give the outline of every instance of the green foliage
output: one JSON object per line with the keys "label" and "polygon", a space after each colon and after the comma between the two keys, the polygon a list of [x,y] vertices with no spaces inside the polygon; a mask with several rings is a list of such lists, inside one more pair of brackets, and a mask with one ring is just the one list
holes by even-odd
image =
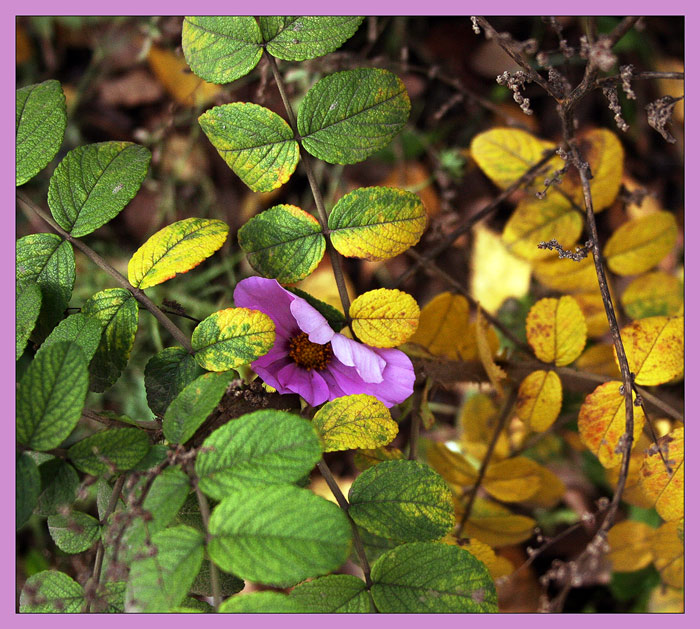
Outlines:
{"label": "green foliage", "polygon": [[278,614],[283,613],[302,613],[306,611],[291,597],[279,592],[271,591],[263,591],[232,597],[223,602],[219,609],[219,613],[243,613],[247,614],[258,613]]}
{"label": "green foliage", "polygon": [[46,570],[31,576],[26,582],[20,596],[20,613],[82,613],[85,600],[85,593],[83,587],[65,573],[53,570]]}
{"label": "green foliage", "polygon": [[41,308],[42,297],[41,290],[37,283],[30,283],[25,286],[23,290],[19,291],[16,300],[16,358],[18,361],[25,349],[27,343],[38,318]]}
{"label": "green foliage", "polygon": [[58,458],[53,458],[40,464],[39,469],[41,480],[41,492],[38,497],[35,513],[44,516],[49,516],[63,510],[73,504],[76,498],[79,484],[79,477],[73,466]]}
{"label": "green foliage", "polygon": [[162,415],[170,404],[187,385],[204,372],[193,357],[182,347],[170,347],[164,349],[150,358],[145,367],[144,374],[144,380],[149,408],[155,413]]}
{"label": "green foliage", "polygon": [[87,392],[88,378],[87,365],[82,350],[75,344],[65,341],[54,344],[39,354],[30,365],[20,382],[17,394],[17,409],[16,432],[18,443],[35,450],[49,450],[59,446],[75,427],[80,417]]}
{"label": "green foliage", "polygon": [[195,467],[201,489],[213,498],[224,499],[233,490],[250,483],[278,484],[295,482],[309,472],[321,457],[321,448],[318,437],[309,423],[297,416],[283,411],[260,410],[231,421],[214,431],[204,442],[203,449],[197,457]]}
{"label": "green foliage", "polygon": [[76,344],[82,351],[87,363],[90,362],[98,348],[102,335],[102,327],[98,319],[82,313],[76,313],[67,317],[56,326],[49,335],[41,346],[37,353],[40,353],[55,343],[67,341]]}
{"label": "green foliage", "polygon": [[48,202],[53,216],[57,223],[70,234],[77,237],[89,234],[115,217],[137,193],[146,174],[150,160],[150,153],[143,147],[127,142],[106,142],[79,147],[70,151],[57,167],[51,178],[48,194]]}
{"label": "green foliage", "polygon": [[492,613],[497,611],[495,586],[484,565],[470,553],[457,547],[436,543],[417,542],[400,546],[384,554],[372,567],[372,582],[371,593],[378,610],[383,613]]}
{"label": "green foliage", "polygon": [[137,428],[113,428],[94,434],[74,444],[68,451],[68,456],[78,470],[96,476],[108,473],[115,473],[131,469],[147,454],[149,447],[149,441],[147,435],[141,430]]}
{"label": "green foliage", "polygon": [[218,404],[232,380],[234,372],[205,373],[187,385],[169,405],[165,413],[163,423],[163,434],[170,443],[185,443],[192,436]]}
{"label": "green foliage", "polygon": [[31,515],[36,505],[41,488],[41,480],[39,471],[33,459],[26,453],[20,453],[16,459],[16,472],[15,476],[16,484],[16,504],[15,508],[16,526],[17,529],[21,528],[27,521]]}
{"label": "green foliage", "polygon": [[209,531],[212,537],[207,547],[209,555],[220,568],[248,580],[280,587],[287,587],[307,578],[325,574],[338,568],[347,558],[350,545],[350,526],[345,515],[337,506],[320,497],[293,485],[242,485],[229,491],[227,496],[212,512]]}
{"label": "green foliage", "polygon": [[364,581],[354,576],[342,574],[344,575],[330,575],[305,582],[298,585],[290,592],[290,598],[296,602],[305,613],[371,613],[373,609],[371,598]]}
{"label": "green foliage", "polygon": [[98,520],[88,514],[78,511],[72,511],[66,515],[50,515],[47,521],[49,533],[59,549],[69,554],[77,554],[90,548],[99,539],[101,530]]}
{"label": "green foliage", "polygon": [[43,169],[55,156],[61,145],[66,127],[66,102],[60,83],[55,80],[47,80],[42,83],[18,89],[16,93],[16,185],[20,186],[28,181]]}

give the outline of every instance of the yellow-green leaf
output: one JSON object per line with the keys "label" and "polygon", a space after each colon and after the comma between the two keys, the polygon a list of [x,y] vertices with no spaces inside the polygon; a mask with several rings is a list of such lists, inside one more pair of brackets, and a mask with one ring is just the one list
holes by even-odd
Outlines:
{"label": "yellow-green leaf", "polygon": [[624,310],[631,319],[640,319],[653,316],[672,316],[678,314],[683,306],[683,284],[679,279],[663,271],[656,271],[647,273],[633,280],[622,293],[621,300]]}
{"label": "yellow-green leaf", "polygon": [[228,308],[214,313],[201,322],[194,330],[192,336],[192,346],[195,351],[195,359],[201,367],[210,371],[225,371],[250,363],[270,350],[275,340],[275,327],[271,318],[261,312],[244,308]]}
{"label": "yellow-green leaf", "polygon": [[629,520],[616,523],[609,531],[607,540],[609,547],[607,556],[612,566],[612,570],[616,572],[633,572],[644,568],[651,563],[653,558],[652,547],[655,530],[646,523]]}
{"label": "yellow-green leaf", "polygon": [[418,242],[427,225],[427,214],[419,196],[411,192],[395,188],[379,187],[358,188],[341,197],[329,215],[328,226],[331,232],[331,240],[338,251],[344,256],[368,259],[387,259],[398,255]]}
{"label": "yellow-green leaf", "polygon": [[398,434],[398,426],[385,405],[371,395],[360,394],[339,397],[327,403],[315,414],[312,423],[322,440],[323,448],[325,452],[360,448],[377,448],[391,442]]}
{"label": "yellow-green leaf", "polygon": [[[610,381],[599,386],[589,395],[585,399],[578,416],[578,427],[581,438],[585,445],[596,455],[603,467],[610,468],[620,464],[623,455],[618,447],[621,438],[625,433],[625,397],[620,393],[621,381]],[[633,444],[639,438],[644,424],[644,414],[639,406],[633,405],[634,426],[633,435]]]}
{"label": "yellow-green leaf", "polygon": [[585,258],[579,261],[575,261],[571,259],[555,257],[538,261],[533,265],[533,273],[538,282],[550,289],[565,293],[573,293],[594,291],[598,289],[598,282],[593,260],[593,256],[590,254]]}
{"label": "yellow-green leaf", "polygon": [[447,291],[436,296],[421,310],[418,327],[414,335],[410,338],[410,342],[420,345],[434,355],[456,360],[463,358],[460,350],[464,345],[469,323],[469,305],[465,297]]}
{"label": "yellow-green leaf", "polygon": [[635,376],[635,384],[654,386],[668,382],[683,374],[684,369],[684,317],[665,317],[657,316],[635,321],[621,330],[622,341],[631,371]]}
{"label": "yellow-green leaf", "polygon": [[653,537],[652,548],[654,565],[660,574],[663,583],[678,588],[683,588],[684,584],[684,521],[678,522],[667,522],[657,529]]}
{"label": "yellow-green leaf", "polygon": [[395,289],[386,289],[383,288],[369,291],[361,295],[352,302],[349,312],[353,331],[362,342],[375,347],[395,347],[407,341],[413,334],[418,326],[420,310],[414,298],[405,292]]}
{"label": "yellow-green leaf", "polygon": [[562,388],[561,381],[557,373],[553,371],[538,370],[531,373],[521,382],[518,392],[518,397],[516,407],[516,414],[531,430],[542,432],[548,429],[554,422],[558,416],[561,409],[562,399]]}
{"label": "yellow-green leaf", "polygon": [[652,500],[657,511],[661,517],[668,521],[678,520],[684,513],[684,430],[681,426],[659,440],[659,449],[650,449],[644,460],[641,471],[641,477],[642,487],[646,495]]}
{"label": "yellow-green leaf", "polygon": [[587,332],[583,313],[573,297],[566,295],[558,299],[552,298],[545,298],[538,301],[531,307],[526,320],[526,328],[527,338],[537,357],[544,362],[553,362],[557,366],[567,365],[575,360],[582,352],[586,341]]}
{"label": "yellow-green leaf", "polygon": [[526,500],[535,494],[540,488],[542,476],[539,471],[540,466],[530,459],[523,457],[516,457],[489,464],[484,475],[483,484],[484,489],[496,499],[506,502],[514,502]]}
{"label": "yellow-green leaf", "polygon": [[223,221],[215,219],[189,218],[174,223],[162,229],[149,238],[134,254],[128,263],[128,280],[134,287],[143,289],[154,286],[174,277],[177,273],[186,273],[210,256],[222,246],[227,237],[229,228]]}
{"label": "yellow-green leaf", "polygon": [[633,220],[627,221],[614,232],[606,244],[603,251],[610,269],[614,272],[621,275],[633,275],[642,273],[651,269],[670,253],[676,241],[678,229],[674,215],[666,211],[661,211]]}
{"label": "yellow-green leaf", "polygon": [[528,260],[539,260],[553,256],[553,251],[538,248],[539,243],[556,239],[563,248],[571,249],[578,240],[583,228],[583,217],[561,194],[551,190],[544,199],[526,198],[519,203],[507,222],[502,235],[503,242],[509,251]]}
{"label": "yellow-green leaf", "polygon": [[[470,148],[471,155],[485,174],[501,188],[505,189],[516,181],[541,159],[545,151],[554,148],[554,143],[540,140],[531,134],[521,130],[509,128],[495,128],[479,134],[473,138]],[[559,169],[564,165],[560,157],[554,157],[549,163],[549,170]]]}

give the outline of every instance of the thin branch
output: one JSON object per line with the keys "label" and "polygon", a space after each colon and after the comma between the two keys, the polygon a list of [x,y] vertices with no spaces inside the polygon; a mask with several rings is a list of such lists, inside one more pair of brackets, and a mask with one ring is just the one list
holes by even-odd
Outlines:
{"label": "thin branch", "polygon": [[611,48],[615,46],[626,33],[634,27],[641,18],[641,16],[628,16],[619,22],[611,32],[604,36],[610,43]]}
{"label": "thin branch", "polygon": [[485,455],[480,466],[477,478],[471,492],[455,534],[457,538],[461,538],[465,526],[470,516],[476,496],[485,476],[486,470],[494,451],[498,439],[505,426],[517,398],[517,389],[513,386],[510,390],[501,410],[494,432]]}
{"label": "thin branch", "polygon": [[408,460],[416,460],[417,456],[418,439],[420,434],[421,414],[422,399],[427,383],[423,383],[423,387],[419,387],[417,382],[414,391],[412,401],[410,434],[409,437],[409,451]]}
{"label": "thin branch", "polygon": [[133,287],[125,277],[82,241],[72,236],[62,228],[45,212],[26,196],[23,191],[17,191],[17,200],[27,209],[31,210],[50,226],[62,237],[82,252],[95,264],[109,275],[122,287],[130,292],[138,302],[142,304],[190,354],[195,353],[188,338],[145,294],[143,290]]}
{"label": "thin branch", "polygon": [[[645,71],[643,72],[632,72],[629,78],[632,80],[657,80],[661,79],[684,80],[685,76],[684,72],[671,72],[649,71]],[[593,85],[596,89],[600,88],[617,86],[621,81],[623,76],[619,75],[597,78]]]}
{"label": "thin branch", "polygon": [[[197,498],[203,525],[205,530],[206,541],[209,543],[211,536],[209,532],[209,525],[210,515],[209,506],[206,498],[199,487],[196,477],[192,471],[192,478]],[[210,571],[210,580],[212,591],[214,607],[217,611],[222,601],[222,593],[219,578],[218,568],[212,559],[209,559]]]}

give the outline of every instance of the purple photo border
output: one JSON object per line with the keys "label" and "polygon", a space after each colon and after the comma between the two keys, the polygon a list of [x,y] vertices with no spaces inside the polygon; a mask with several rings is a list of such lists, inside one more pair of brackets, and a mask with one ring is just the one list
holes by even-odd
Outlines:
{"label": "purple photo border", "polygon": [[[115,5],[99,5],[93,2],[70,0],[60,3],[37,0],[22,3],[10,0],[2,6],[3,17],[0,23],[4,84],[2,108],[2,190],[8,204],[1,216],[1,280],[9,297],[14,296],[15,190],[11,176],[14,171],[14,132],[11,121],[15,106],[15,16],[20,15],[92,15],[96,14],[145,15],[233,14],[243,2],[206,2],[202,5],[180,0],[142,2],[125,0]],[[0,619],[11,626],[34,627],[90,626],[90,622],[119,628],[126,620],[124,615],[21,615],[15,613],[15,557],[13,516],[15,455],[12,445],[14,441],[14,308],[9,305],[1,311],[0,346],[2,400],[6,400],[8,413],[4,421],[6,455],[1,462],[7,474],[2,489],[9,512],[0,525],[2,541],[8,552],[2,572]],[[646,614],[620,619],[608,614],[559,616],[555,615],[485,615],[481,616],[445,615],[432,619],[442,627],[459,627],[474,620],[481,627],[505,627],[511,624],[553,627],[564,621],[569,628],[591,623],[633,622],[636,627],[658,627],[660,622],[674,627],[698,621],[698,605],[692,594],[698,573],[696,553],[700,544],[692,531],[698,516],[694,498],[694,480],[698,473],[691,456],[686,474],[686,515],[691,533],[686,538],[686,593],[686,613],[668,615]],[[523,8],[529,9],[527,15],[557,15],[572,6],[559,2],[537,0],[527,5],[512,0],[495,3],[442,0],[437,4],[387,0],[355,0],[347,9],[340,3],[333,7],[327,0],[304,0],[292,4],[274,0],[267,0],[259,12],[263,14],[444,15],[523,15]],[[700,141],[699,125],[692,115],[699,91],[697,66],[699,51],[700,10],[687,1],[669,0],[661,4],[647,0],[614,3],[590,0],[585,5],[587,15],[684,15],[686,39],[686,112],[692,112],[685,120],[686,173],[699,172],[698,145]],[[280,626],[304,629],[314,626],[353,627],[359,622],[385,628],[388,618],[369,615],[361,619],[348,615],[287,616],[258,615],[194,617],[184,613],[156,619],[146,615],[130,615],[127,621],[145,629],[154,622],[163,622],[172,627],[184,627],[200,619],[220,627],[233,623],[237,626],[276,629]],[[699,263],[700,249],[686,248],[686,318],[692,322],[698,305],[694,298],[698,283],[692,271]],[[421,627],[428,619],[424,616],[406,615],[390,619],[409,629]],[[692,355],[699,346],[699,331],[691,326],[686,331],[686,356]],[[685,216],[686,242],[699,226],[700,220],[691,209]],[[686,400],[686,415],[694,416],[700,405],[692,396]],[[686,384],[696,377],[693,364],[686,361]],[[696,438],[692,425],[687,440],[694,442]]]}

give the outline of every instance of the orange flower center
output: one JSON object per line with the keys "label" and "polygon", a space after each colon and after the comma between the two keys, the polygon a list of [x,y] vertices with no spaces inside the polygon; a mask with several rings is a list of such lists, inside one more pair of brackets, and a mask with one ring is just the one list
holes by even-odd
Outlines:
{"label": "orange flower center", "polygon": [[302,332],[289,340],[289,355],[297,365],[304,368],[308,371],[312,369],[321,370],[325,369],[332,356],[332,351],[330,343],[323,344],[319,344],[309,341],[308,334]]}

